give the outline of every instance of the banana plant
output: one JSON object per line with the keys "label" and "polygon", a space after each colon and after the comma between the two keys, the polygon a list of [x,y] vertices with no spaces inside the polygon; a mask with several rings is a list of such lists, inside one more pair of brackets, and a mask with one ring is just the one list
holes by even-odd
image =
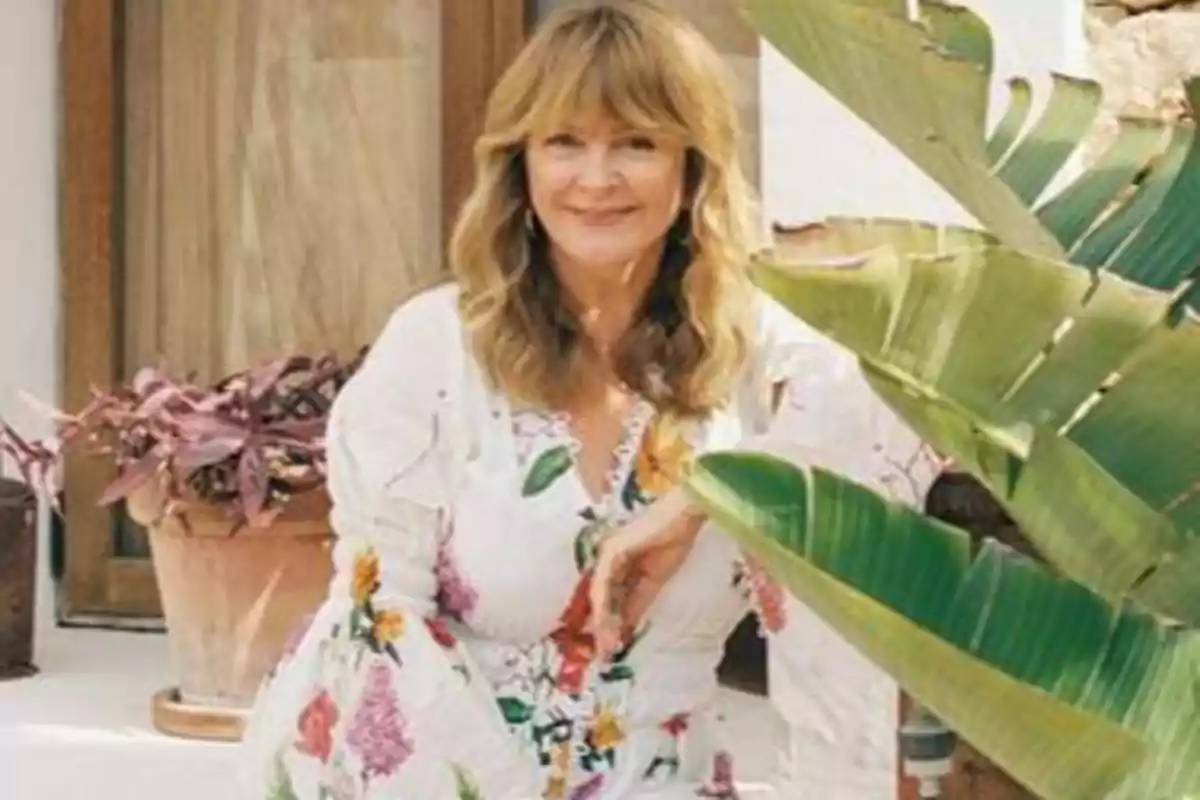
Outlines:
{"label": "banana plant", "polygon": [[[1116,142],[1054,197],[1044,196],[1055,178],[1071,165],[1097,116],[1102,91],[1094,82],[1060,74],[1051,75],[1051,89],[1039,118],[1033,119],[1033,82],[1021,76],[1008,79],[1010,102],[1004,113],[989,114],[989,90],[993,80],[993,42],[989,26],[972,10],[932,0],[920,0],[918,19],[909,19],[906,0],[742,0],[751,23],[776,49],[950,193],[986,229],[1008,245],[1035,255],[1065,258],[1078,265],[1123,275],[1151,287],[1171,289],[1193,272],[1200,257],[1200,225],[1193,224],[1193,211],[1200,203],[1200,145],[1193,126],[1124,119]],[[1200,108],[1200,79],[1188,85],[1189,105]],[[989,115],[1000,119],[989,131]]]}
{"label": "banana plant", "polygon": [[1042,198],[1091,125],[1100,96],[1094,84],[1057,75],[1044,113],[1031,122],[1030,83],[1012,80],[1010,107],[990,131],[985,128],[993,46],[987,26],[971,11],[924,1],[918,21],[907,19],[905,0],[745,0],[752,20],[772,44],[948,190],[980,222],[980,230],[901,220],[838,219],[782,231],[754,265],[757,282],[798,317],[857,354],[869,384],[923,439],[987,485],[1047,561],[1039,564],[992,542],[973,552],[968,535],[817,466],[756,453],[712,453],[700,459],[687,484],[696,500],[777,578],[920,701],[1018,781],[1048,800],[1200,797],[1200,402],[1200,320],[1191,308],[1200,229],[1190,218],[1200,197],[1198,150],[1191,124],[1127,123],[1113,146],[1056,196]]}

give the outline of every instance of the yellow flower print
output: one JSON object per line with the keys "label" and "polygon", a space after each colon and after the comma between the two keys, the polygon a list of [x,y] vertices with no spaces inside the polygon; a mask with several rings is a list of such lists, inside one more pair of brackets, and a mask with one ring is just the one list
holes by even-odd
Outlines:
{"label": "yellow flower print", "polygon": [[553,775],[547,779],[545,787],[543,791],[543,797],[549,800],[559,800],[565,796],[566,788],[566,778],[560,775]]}
{"label": "yellow flower print", "polygon": [[373,634],[377,642],[384,644],[396,641],[403,635],[405,624],[404,616],[397,612],[385,610],[375,612]]}
{"label": "yellow flower print", "polygon": [[625,734],[614,714],[607,707],[601,707],[594,718],[591,732],[592,743],[596,750],[603,751],[617,747],[624,739]]}
{"label": "yellow flower print", "polygon": [[571,746],[569,742],[561,742],[552,749],[550,756],[551,772],[546,780],[542,797],[548,800],[566,798],[567,778],[571,770]]}
{"label": "yellow flower print", "polygon": [[359,552],[355,557],[352,576],[352,595],[356,606],[365,604],[378,587],[379,577],[379,563],[377,554],[371,549],[366,549]]}
{"label": "yellow flower print", "polygon": [[571,749],[569,743],[563,742],[554,749],[552,757],[552,763],[556,769],[562,772],[567,772],[571,764]]}
{"label": "yellow flower print", "polygon": [[643,436],[636,460],[634,472],[637,484],[643,496],[661,495],[675,486],[692,460],[691,445],[677,420],[669,415],[659,415],[648,426]]}

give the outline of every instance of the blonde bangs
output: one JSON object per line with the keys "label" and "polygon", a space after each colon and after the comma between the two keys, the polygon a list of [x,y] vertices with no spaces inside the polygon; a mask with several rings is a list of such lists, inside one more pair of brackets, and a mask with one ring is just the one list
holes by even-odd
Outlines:
{"label": "blonde bangs", "polygon": [[525,223],[527,205],[522,153],[528,139],[600,115],[635,129],[678,138],[687,149],[695,183],[691,187],[691,258],[672,293],[686,332],[682,337],[654,329],[655,320],[644,320],[641,330],[632,332],[622,375],[638,390],[651,390],[638,375],[665,368],[667,391],[655,399],[683,414],[703,413],[724,404],[745,354],[751,288],[747,275],[750,195],[738,165],[738,115],[722,79],[723,62],[697,31],[673,13],[645,0],[602,0],[581,8],[559,8],[551,13],[495,87],[485,115],[484,132],[475,145],[476,184],[461,211],[451,239],[450,258],[461,289],[461,309],[477,360],[494,386],[516,401],[542,405],[562,403],[562,388],[576,385],[571,376],[586,368],[572,333],[561,325],[561,311],[551,305]]}
{"label": "blonde bangs", "polygon": [[619,36],[597,37],[599,41],[578,43],[567,39],[562,42],[551,69],[547,70],[534,103],[515,131],[523,137],[560,128],[572,120],[606,118],[639,130],[653,131],[683,138],[686,134],[685,121],[673,98],[679,94],[668,85],[670,75],[660,56],[652,52],[639,40]]}

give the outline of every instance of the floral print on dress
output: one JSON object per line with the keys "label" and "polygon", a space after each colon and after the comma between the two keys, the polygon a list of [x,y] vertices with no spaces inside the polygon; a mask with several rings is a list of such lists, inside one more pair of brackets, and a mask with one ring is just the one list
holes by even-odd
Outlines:
{"label": "floral print on dress", "polygon": [[693,461],[693,448],[682,423],[670,414],[659,414],[646,426],[637,451],[634,467],[630,472],[622,496],[625,506],[631,509],[637,505],[646,503],[677,485]]}
{"label": "floral print on dress", "polygon": [[672,715],[658,725],[662,735],[662,741],[642,777],[647,783],[662,783],[674,778],[678,773],[681,765],[680,752],[680,740],[687,731],[691,720],[691,714],[687,712],[680,712]]}
{"label": "floral print on dress", "polygon": [[727,751],[718,751],[713,757],[711,774],[705,785],[696,791],[696,796],[708,800],[739,800],[740,796],[733,779],[733,758]]}
{"label": "floral print on dress", "polygon": [[746,556],[735,563],[732,584],[735,589],[739,589],[756,614],[764,631],[768,633],[778,633],[787,625],[787,594],[781,584],[770,576],[756,561]]}
{"label": "floral print on dress", "polygon": [[399,611],[375,608],[374,597],[379,588],[379,565],[378,556],[373,548],[365,547],[356,554],[353,566],[352,593],[354,604],[350,614],[349,629],[351,639],[362,642],[374,653],[388,655],[398,666],[402,663],[394,643],[404,634],[406,622],[404,615]]}
{"label": "floral print on dress", "polygon": [[274,758],[274,773],[267,788],[267,800],[298,800],[290,773],[287,771],[283,752],[278,752]]}
{"label": "floral print on dress", "polygon": [[[580,524],[572,548],[577,580],[557,623],[542,647],[534,648],[508,690],[501,692],[498,703],[513,731],[531,744],[544,770],[544,797],[583,800],[600,794],[605,776],[616,767],[618,752],[627,735],[622,711],[635,676],[628,660],[637,636],[603,665],[595,664],[595,640],[588,628],[592,571],[604,534],[638,507],[670,487],[691,458],[691,447],[679,427],[650,417],[648,403],[635,402],[623,422],[620,440],[612,455],[608,496],[578,509]],[[578,448],[563,418],[553,414],[540,417],[528,411],[514,427],[525,472],[521,483],[523,496],[532,497],[544,492],[574,467]]]}
{"label": "floral print on dress", "polygon": [[[593,559],[577,556],[582,571],[554,630],[542,644],[531,649],[513,671],[515,676],[500,693],[498,703],[512,731],[530,745],[544,770],[544,798],[570,800],[595,796],[603,786],[604,776],[615,768],[618,749],[627,736],[620,712],[635,674],[626,662],[630,647],[614,655],[605,665],[595,664],[595,639],[587,627],[591,609],[589,596]],[[579,513],[583,524],[577,540],[591,537],[604,528],[591,509]],[[594,545],[576,543],[575,553],[594,553]]]}
{"label": "floral print on dress", "polygon": [[[461,341],[454,303],[435,301],[440,320],[404,317],[372,355],[373,361],[339,396],[344,412],[326,442],[354,468],[330,475],[338,532],[336,591],[323,602],[307,634],[297,631],[246,732],[260,800],[363,800],[380,797],[474,800],[593,800],[650,796],[733,798],[732,768],[727,757],[713,758],[714,711],[709,707],[709,656],[718,657],[723,629],[732,630],[747,608],[742,592],[758,584],[749,573],[737,590],[728,586],[735,548],[727,541],[697,549],[691,570],[681,570],[679,590],[659,604],[621,652],[599,662],[587,628],[589,581],[603,538],[686,476],[695,452],[733,444],[755,423],[737,402],[696,424],[658,414],[647,400],[635,397],[623,418],[618,439],[595,489],[585,484],[580,447],[569,415],[515,410],[466,365],[469,349],[434,344]],[[436,687],[437,698],[416,697],[419,687]]]}
{"label": "floral print on dress", "polygon": [[298,729],[298,736],[295,747],[298,751],[316,758],[325,764],[330,760],[333,744],[333,729],[339,718],[338,710],[328,691],[321,689],[308,703],[301,712],[297,725]]}
{"label": "floral print on dress", "polygon": [[335,768],[326,783],[322,786],[323,800],[356,800],[358,790],[355,778],[341,766]]}
{"label": "floral print on dress", "polygon": [[456,791],[456,800],[485,800],[470,774],[467,770],[460,765],[452,763],[451,768],[454,776]]}
{"label": "floral print on dress", "polygon": [[393,681],[393,668],[385,661],[376,661],[369,666],[361,696],[346,736],[346,743],[350,751],[358,755],[362,763],[362,776],[365,784],[371,779],[391,776],[413,753],[413,745],[406,735],[406,721],[398,706]]}
{"label": "floral print on dress", "polygon": [[434,569],[437,586],[435,601],[439,614],[463,623],[474,609],[478,600],[477,594],[471,585],[465,581],[458,568],[452,554],[449,541],[442,541],[439,545]]}

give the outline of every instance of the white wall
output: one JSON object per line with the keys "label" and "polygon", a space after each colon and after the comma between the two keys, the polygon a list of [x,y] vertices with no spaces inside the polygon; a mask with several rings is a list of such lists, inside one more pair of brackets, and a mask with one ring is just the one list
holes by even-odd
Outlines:
{"label": "white wall", "polygon": [[[802,223],[836,215],[901,216],[940,222],[972,222],[947,194],[902,158],[900,154],[764,43],[761,65],[763,204],[767,222]],[[794,605],[785,643],[770,653],[771,692],[787,722],[788,738],[781,764],[784,782],[779,796],[797,800],[892,800],[898,759],[895,744],[897,687],[805,609]],[[868,440],[885,441],[897,456],[908,444],[887,411],[882,411],[841,356],[824,354],[816,376],[805,376],[810,389],[807,414],[821,419],[792,421],[814,460],[863,482],[879,471]],[[1083,74],[1082,0],[965,0],[991,23],[996,42],[995,112],[1003,112],[1004,79],[1018,73],[1035,80],[1035,89],[1043,88],[1051,70]]]}
{"label": "white wall", "polygon": [[[937,186],[920,173],[879,136],[846,111],[768,45],[764,45],[761,63],[763,176],[764,208],[769,221],[788,223],[814,221],[831,214],[910,216],[945,222],[970,222],[969,217]],[[1083,0],[965,0],[991,24],[996,42],[996,80],[993,92],[993,111],[1003,113],[1006,93],[1002,80],[1019,73],[1035,80],[1038,89],[1051,70],[1083,74],[1084,56],[1081,24]]]}
{"label": "white wall", "polygon": [[55,149],[55,2],[51,0],[0,0],[0,103],[6,120],[0,128],[0,414],[20,424],[37,426],[35,417],[17,402],[15,392],[22,388],[53,402],[56,391],[56,266]]}
{"label": "white wall", "polygon": [[[23,391],[47,403],[55,403],[58,395],[57,281],[56,138],[56,0],[0,0],[0,108],[4,109],[4,121],[0,128],[0,415],[24,433],[39,437],[51,430],[45,417],[17,396]],[[38,614],[43,627],[52,616],[48,581],[41,580]],[[41,548],[41,572],[47,574],[46,546]]]}

